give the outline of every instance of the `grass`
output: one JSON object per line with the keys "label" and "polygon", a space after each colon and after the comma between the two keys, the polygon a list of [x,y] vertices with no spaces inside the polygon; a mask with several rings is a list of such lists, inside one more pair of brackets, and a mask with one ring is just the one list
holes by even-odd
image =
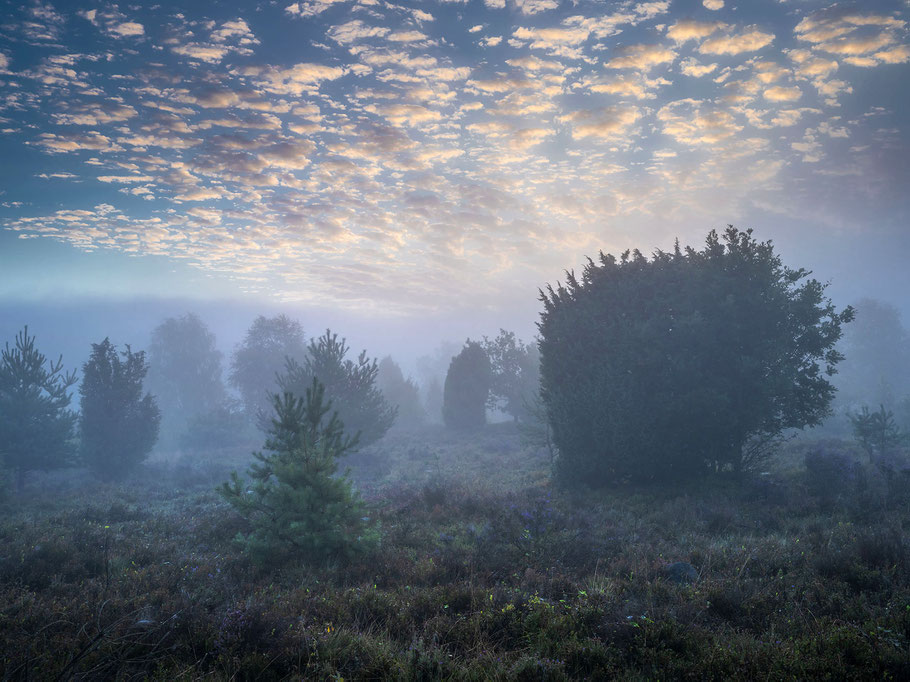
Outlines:
{"label": "grass", "polygon": [[[479,436],[452,438],[440,430],[394,435],[348,461],[383,537],[374,553],[348,563],[302,562],[257,569],[230,542],[243,523],[212,490],[231,468],[245,468],[245,458],[236,452],[206,464],[154,462],[134,481],[116,487],[58,475],[33,482],[28,500],[8,499],[0,526],[0,671],[2,679],[483,679],[506,680],[614,679],[910,679],[910,568],[907,535],[910,513],[906,497],[883,495],[872,478],[837,495],[821,494],[800,469],[806,443],[794,443],[771,475],[746,483],[676,490],[628,489],[567,494],[549,484],[547,455],[523,450],[511,425],[496,425]],[[676,560],[691,563],[699,574],[693,583],[675,583],[664,568]]]}

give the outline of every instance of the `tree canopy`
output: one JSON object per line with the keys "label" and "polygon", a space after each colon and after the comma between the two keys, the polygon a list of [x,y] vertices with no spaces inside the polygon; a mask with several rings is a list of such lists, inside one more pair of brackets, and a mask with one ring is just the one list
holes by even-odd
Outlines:
{"label": "tree canopy", "polygon": [[284,370],[286,358],[290,357],[299,363],[303,362],[307,352],[302,328],[299,322],[282,314],[271,318],[260,315],[254,320],[242,342],[235,350],[232,357],[229,381],[239,392],[244,410],[251,420],[255,420],[259,414],[268,413],[271,408],[270,397],[277,388],[277,376]]}
{"label": "tree canopy", "polygon": [[756,242],[751,233],[730,227],[721,235],[711,231],[702,250],[657,251],[650,259],[636,251],[617,257],[601,254],[598,263],[589,260],[580,278],[568,272],[566,284],[540,292],[544,308],[539,325],[543,398],[558,454],[557,470],[564,479],[603,484],[630,479],[680,478],[725,469],[739,471],[756,464],[783,430],[817,424],[827,415],[834,390],[829,380],[842,356],[834,347],[853,312],[849,307],[839,313],[824,293],[826,286],[809,277],[809,271],[785,267],[769,242]]}
{"label": "tree canopy", "polygon": [[226,395],[222,379],[222,354],[216,348],[214,335],[196,314],[190,313],[174,318],[168,318],[153,330],[149,353],[148,385],[152,393],[157,397],[163,420],[162,429],[170,440],[174,440],[195,416],[215,411],[223,405]]}

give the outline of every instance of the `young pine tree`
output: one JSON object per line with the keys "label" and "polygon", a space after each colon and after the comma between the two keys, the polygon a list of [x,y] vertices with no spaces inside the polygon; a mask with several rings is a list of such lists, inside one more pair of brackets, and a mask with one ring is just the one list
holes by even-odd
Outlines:
{"label": "young pine tree", "polygon": [[71,400],[69,389],[76,381],[75,372],[63,374],[62,357],[54,364],[35,348],[35,336],[29,337],[27,325],[16,337],[14,349],[7,343],[0,356],[0,464],[17,472],[17,488],[21,492],[26,472],[64,467],[71,464],[76,415],[68,408]]}
{"label": "young pine tree", "polygon": [[157,440],[160,421],[160,414],[155,398],[147,393],[143,397],[143,382],[148,369],[144,352],[132,352],[129,346],[121,354],[106,337],[102,343],[93,344],[91,357],[83,366],[83,379],[80,386],[81,408],[82,459],[95,474],[105,479],[121,478],[145,460]]}
{"label": "young pine tree", "polygon": [[337,413],[330,413],[333,404],[325,399],[325,387],[315,378],[302,399],[289,393],[272,396],[275,415],[264,447],[268,454],[252,453],[257,461],[249,469],[250,482],[246,483],[235,473],[218,491],[249,523],[250,531],[238,535],[237,541],[256,563],[261,565],[294,556],[313,562],[333,557],[351,555],[368,547],[374,538],[367,524],[363,503],[346,476],[336,476],[338,458],[357,446],[357,436],[347,437]]}

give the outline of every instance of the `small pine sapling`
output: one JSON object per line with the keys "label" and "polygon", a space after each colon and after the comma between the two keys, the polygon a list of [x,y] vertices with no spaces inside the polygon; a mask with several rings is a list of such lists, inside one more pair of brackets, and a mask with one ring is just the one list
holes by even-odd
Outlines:
{"label": "small pine sapling", "polygon": [[347,436],[337,413],[331,412],[332,402],[325,399],[325,388],[315,377],[303,399],[287,392],[271,397],[275,414],[264,448],[268,453],[253,452],[256,461],[248,471],[250,483],[243,481],[236,473],[218,489],[220,493],[250,524],[250,531],[238,535],[237,542],[256,564],[263,565],[295,556],[309,562],[353,555],[370,547],[375,541],[375,531],[369,527],[363,502],[346,475],[337,476],[337,459],[356,447],[359,435]]}

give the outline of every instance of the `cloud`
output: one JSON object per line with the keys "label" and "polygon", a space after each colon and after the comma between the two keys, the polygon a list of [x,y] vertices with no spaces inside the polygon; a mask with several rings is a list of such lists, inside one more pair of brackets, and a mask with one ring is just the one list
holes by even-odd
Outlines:
{"label": "cloud", "polygon": [[906,28],[907,22],[896,17],[884,14],[864,13],[850,7],[835,5],[803,18],[797,25],[794,32],[799,40],[810,43],[818,50],[841,56],[850,63],[859,66],[873,66],[879,63],[896,63],[888,60],[901,55],[898,34]]}
{"label": "cloud", "polygon": [[413,30],[407,31],[399,31],[389,34],[387,39],[392,42],[406,43],[423,41],[428,39],[427,35],[419,31]]}
{"label": "cloud", "polygon": [[77,12],[78,15],[85,19],[111,37],[120,38],[128,38],[141,36],[145,34],[144,26],[140,23],[130,20],[113,5],[102,10],[90,10]]}
{"label": "cloud", "polygon": [[358,41],[367,39],[387,36],[390,32],[389,28],[377,26],[371,26],[359,20],[354,20],[332,27],[327,34],[331,39],[340,44],[347,45]]}
{"label": "cloud", "polygon": [[151,176],[135,175],[129,175],[125,176],[98,176],[97,180],[103,183],[118,183],[122,184],[129,183],[144,183],[151,182],[155,179]]}
{"label": "cloud", "polygon": [[795,86],[791,87],[778,86],[774,86],[765,90],[763,95],[766,100],[776,102],[791,102],[799,100],[802,96],[802,92],[800,88]]}
{"label": "cloud", "polygon": [[61,153],[82,150],[91,150],[105,152],[109,152],[123,149],[112,142],[110,138],[95,131],[90,131],[83,133],[63,133],[59,134],[49,133],[41,133],[35,143],[41,146],[50,152]]}
{"label": "cloud", "polygon": [[699,46],[698,51],[703,54],[730,55],[736,55],[746,52],[756,51],[770,44],[774,39],[774,35],[763,31],[756,27],[751,27],[740,33],[720,36],[708,39]]}
{"label": "cloud", "polygon": [[65,18],[55,10],[51,4],[37,0],[33,0],[26,10],[27,17],[18,26],[28,40],[39,42],[57,42],[61,37],[63,27],[65,23]]}
{"label": "cloud", "polygon": [[441,113],[420,105],[410,104],[390,104],[388,105],[368,105],[365,110],[379,115],[396,125],[403,125],[418,126],[424,123],[438,121],[442,119]]}
{"label": "cloud", "polygon": [[629,105],[614,105],[595,110],[578,110],[561,117],[562,121],[570,124],[573,139],[597,138],[604,140],[617,140],[625,137],[629,130],[641,117],[641,112],[637,107]]}
{"label": "cloud", "polygon": [[691,99],[686,99],[668,103],[657,112],[657,118],[662,124],[662,132],[674,138],[680,143],[691,146],[706,145],[715,145],[732,139],[744,127],[737,123],[731,112],[706,103]]}
{"label": "cloud", "polygon": [[716,71],[718,65],[716,63],[706,64],[701,63],[693,58],[688,58],[680,63],[681,72],[685,75],[695,77],[700,77]]}
{"label": "cloud", "polygon": [[532,15],[549,10],[558,8],[558,2],[555,0],[514,0],[516,8],[523,14],[528,15]]}
{"label": "cloud", "polygon": [[216,28],[213,21],[209,26],[209,34],[207,39],[200,40],[194,39],[199,31],[178,31],[176,35],[165,41],[174,53],[211,64],[218,63],[231,54],[248,56],[253,54],[253,49],[259,42],[244,19],[236,19],[224,22]]}
{"label": "cloud", "polygon": [[710,10],[721,10],[724,6],[724,0],[703,0],[703,6]]}
{"label": "cloud", "polygon": [[690,40],[699,40],[708,36],[727,26],[720,22],[713,22],[709,21],[705,22],[691,19],[682,19],[669,26],[666,32],[668,37],[678,43],[684,43]]}
{"label": "cloud", "polygon": [[615,52],[615,56],[605,64],[606,68],[617,69],[634,69],[646,71],[658,65],[672,62],[677,55],[670,49],[661,45],[636,44],[618,48]]}
{"label": "cloud", "polygon": [[269,93],[299,96],[318,89],[320,82],[328,80],[335,80],[345,75],[347,68],[316,63],[299,63],[292,66],[284,68],[272,66],[258,67],[254,66],[242,67],[235,72],[240,75],[251,77],[258,86]]}
{"label": "cloud", "polygon": [[631,75],[622,75],[615,78],[603,80],[597,79],[585,79],[581,85],[593,93],[614,95],[620,97],[630,97],[636,99],[652,99],[656,97],[656,92],[660,86],[670,85],[670,81],[662,78],[650,79],[639,73]]}
{"label": "cloud", "polygon": [[65,112],[53,114],[55,122],[62,125],[74,125],[97,126],[109,123],[127,121],[137,115],[137,110],[132,106],[110,101],[103,102],[71,104],[67,102],[62,105],[67,108]]}
{"label": "cloud", "polygon": [[309,0],[311,1],[297,2],[293,3],[285,7],[284,11],[292,16],[305,17],[315,16],[327,10],[334,5],[351,1],[349,0]]}

